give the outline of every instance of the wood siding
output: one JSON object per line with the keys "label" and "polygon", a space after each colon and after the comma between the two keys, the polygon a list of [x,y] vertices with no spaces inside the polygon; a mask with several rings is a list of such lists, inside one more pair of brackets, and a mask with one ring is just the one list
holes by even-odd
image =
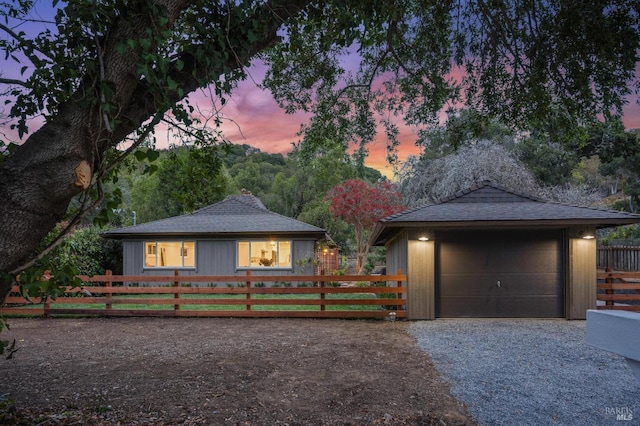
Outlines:
{"label": "wood siding", "polygon": [[407,318],[417,320],[426,320],[435,319],[435,255],[434,242],[430,241],[408,240],[408,267],[407,272],[408,282],[407,305]]}
{"label": "wood siding", "polygon": [[395,238],[386,244],[387,271],[407,270],[407,318],[414,320],[435,319],[434,278],[434,246],[433,241],[422,242],[413,238],[415,232],[402,231]]}
{"label": "wood siding", "polygon": [[407,252],[407,243],[408,237],[406,232],[401,232],[396,237],[386,244],[386,262],[387,272],[400,270],[404,271],[408,271],[407,264],[408,255]]}
{"label": "wood siding", "polygon": [[[210,275],[245,275],[247,268],[237,268],[236,253],[236,240],[226,240],[196,239],[196,268],[144,268],[144,240],[123,240],[123,274],[131,275],[161,276],[178,269],[181,275],[195,276]],[[314,253],[315,241],[307,240],[292,240],[292,268],[283,269],[279,268],[271,270],[267,268],[255,269],[261,275],[289,275],[302,274],[309,275],[313,274],[313,264],[308,263],[302,272],[296,263],[299,259],[308,258],[313,259]],[[159,239],[168,241],[172,239]]]}
{"label": "wood siding", "polygon": [[596,309],[597,283],[596,252],[596,239],[589,240],[580,238],[571,238],[568,243],[569,245],[569,267],[567,291],[567,319],[586,319],[586,311],[589,309]]}

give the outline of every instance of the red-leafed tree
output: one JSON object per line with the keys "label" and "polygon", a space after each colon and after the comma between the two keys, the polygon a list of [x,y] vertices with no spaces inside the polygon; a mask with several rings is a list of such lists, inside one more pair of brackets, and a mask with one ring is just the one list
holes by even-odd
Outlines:
{"label": "red-leafed tree", "polygon": [[361,274],[371,246],[369,241],[369,237],[375,225],[380,219],[406,209],[402,195],[396,186],[387,181],[378,182],[374,184],[369,184],[363,181],[354,179],[337,186],[330,191],[327,196],[331,203],[330,210],[333,216],[342,219],[353,227],[354,231],[357,249],[357,273]]}

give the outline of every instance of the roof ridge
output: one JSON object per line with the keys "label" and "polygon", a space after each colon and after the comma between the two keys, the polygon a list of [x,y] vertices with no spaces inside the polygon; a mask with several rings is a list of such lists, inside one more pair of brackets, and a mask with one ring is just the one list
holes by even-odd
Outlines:
{"label": "roof ridge", "polygon": [[550,202],[548,200],[529,194],[513,190],[503,185],[495,183],[489,180],[483,180],[482,182],[473,184],[472,186],[459,190],[454,194],[437,200],[434,204],[440,204],[454,200],[486,187],[490,187],[516,196],[526,198],[538,202]]}
{"label": "roof ridge", "polygon": [[[212,204],[206,206],[187,214],[195,215],[198,214],[213,214],[207,211],[211,211],[214,206],[218,206],[231,203],[236,202],[240,203],[257,211],[261,213],[270,212],[264,205],[260,199],[253,195],[249,194],[243,194],[239,195],[228,195],[222,200]],[[251,200],[247,199],[251,197]]]}
{"label": "roof ridge", "polygon": [[264,204],[259,198],[255,196],[250,193],[244,193],[239,195],[229,195],[224,199],[236,200],[242,203],[257,209],[269,211]]}
{"label": "roof ridge", "polygon": [[[638,218],[640,214],[615,210],[602,206],[588,206],[576,204],[566,203],[551,200],[528,194],[518,192],[501,185],[486,180],[480,183],[458,191],[453,195],[441,199],[435,202],[427,202],[418,206],[385,217],[379,220],[379,222],[385,222],[403,217],[419,210],[433,206],[445,204],[485,187],[490,187],[523,198],[523,201],[509,201],[510,204],[521,202],[524,203],[530,200],[544,204],[555,205],[566,207],[576,208],[602,212],[614,212],[625,216]],[[494,201],[493,204],[500,204],[500,201]]]}
{"label": "roof ridge", "polygon": [[426,202],[418,206],[385,217],[379,220],[381,222],[397,218],[423,208],[433,205],[443,204],[462,197],[485,187],[490,187],[517,196],[532,200],[533,201],[547,203],[552,203],[554,202],[528,194],[518,192],[510,189],[502,185],[493,182],[489,180],[485,180],[469,187],[459,190],[454,194],[449,196],[443,197],[433,202]]}

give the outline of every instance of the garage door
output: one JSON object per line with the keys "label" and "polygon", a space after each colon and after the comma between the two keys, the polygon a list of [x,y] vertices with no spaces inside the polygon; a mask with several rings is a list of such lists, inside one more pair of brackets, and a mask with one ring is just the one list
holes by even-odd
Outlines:
{"label": "garage door", "polygon": [[564,316],[564,302],[562,233],[558,231],[459,231],[439,234],[436,262],[436,317],[539,317],[548,318]]}

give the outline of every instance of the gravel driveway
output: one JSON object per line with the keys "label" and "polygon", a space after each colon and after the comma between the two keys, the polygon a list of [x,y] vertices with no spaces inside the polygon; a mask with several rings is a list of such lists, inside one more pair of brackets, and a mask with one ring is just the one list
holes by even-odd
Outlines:
{"label": "gravel driveway", "polygon": [[[450,383],[452,394],[468,407],[470,413],[479,425],[640,425],[640,385],[622,357],[585,345],[586,321],[490,319],[445,319],[412,323],[408,330],[417,340],[420,347],[429,355],[444,379]],[[616,418],[620,413],[627,421]]]}

